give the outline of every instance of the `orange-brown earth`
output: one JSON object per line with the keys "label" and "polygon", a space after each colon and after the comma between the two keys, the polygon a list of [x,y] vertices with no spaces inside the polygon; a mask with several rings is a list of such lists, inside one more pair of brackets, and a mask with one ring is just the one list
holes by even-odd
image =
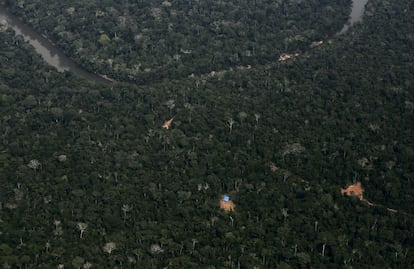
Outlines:
{"label": "orange-brown earth", "polygon": [[106,80],[111,82],[115,82],[115,80],[114,79],[109,77],[108,75],[104,74],[100,74],[98,73],[97,75]]}
{"label": "orange-brown earth", "polygon": [[167,129],[169,129],[171,125],[173,120],[174,120],[174,117],[169,120],[165,121],[163,125],[162,124],[162,128],[169,130]]}
{"label": "orange-brown earth", "polygon": [[223,200],[223,196],[224,197],[223,195],[220,199],[220,208],[226,211],[231,212],[229,211],[234,211],[235,209],[235,205],[232,200],[226,201]]}
{"label": "orange-brown earth", "polygon": [[363,198],[363,195],[364,189],[362,186],[361,182],[357,182],[357,183],[350,185],[345,189],[342,189],[341,187],[341,194],[343,195],[345,194],[349,196],[355,196],[360,200],[366,203],[370,206],[375,206],[385,208],[390,212],[395,213],[399,212],[398,210],[391,208],[386,207],[383,205],[379,204],[375,204]]}
{"label": "orange-brown earth", "polygon": [[345,189],[342,189],[341,187],[341,194],[343,195],[345,194],[349,196],[356,196],[360,201],[364,200],[363,195],[364,190],[362,186],[361,182],[358,182],[354,184],[349,186]]}
{"label": "orange-brown earth", "polygon": [[280,55],[278,61],[281,62],[297,57],[300,55],[299,53],[291,54],[284,53]]}
{"label": "orange-brown earth", "polygon": [[279,168],[274,164],[276,163],[271,162],[270,165],[270,169],[272,173],[273,171],[273,173],[277,171]]}

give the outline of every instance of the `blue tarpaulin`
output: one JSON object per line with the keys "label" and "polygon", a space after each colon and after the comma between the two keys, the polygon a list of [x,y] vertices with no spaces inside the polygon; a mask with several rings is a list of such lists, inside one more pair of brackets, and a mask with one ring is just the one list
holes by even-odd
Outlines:
{"label": "blue tarpaulin", "polygon": [[230,197],[226,195],[223,196],[223,201],[227,202],[230,201]]}

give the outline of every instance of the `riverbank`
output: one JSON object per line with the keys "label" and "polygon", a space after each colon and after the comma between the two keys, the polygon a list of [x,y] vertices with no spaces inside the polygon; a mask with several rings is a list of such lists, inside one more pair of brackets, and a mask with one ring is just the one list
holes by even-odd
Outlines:
{"label": "riverbank", "polygon": [[[331,36],[341,29],[350,12],[350,1],[334,0],[329,3],[320,3],[321,7],[317,7],[306,1],[300,5],[294,2],[286,3],[283,11],[279,4],[273,5],[267,2],[259,2],[254,5],[233,0],[228,1],[226,8],[214,0],[210,4],[214,10],[234,9],[236,14],[226,15],[221,12],[215,12],[209,15],[205,14],[205,4],[199,3],[174,7],[176,15],[168,16],[169,4],[160,10],[149,3],[143,3],[141,9],[137,3],[129,3],[130,13],[125,13],[125,9],[115,1],[111,0],[99,9],[97,4],[73,2],[67,5],[57,2],[45,6],[40,0],[31,0],[29,4],[38,8],[32,9],[26,4],[23,9],[14,2],[10,2],[9,9],[40,33],[45,33],[72,59],[87,70],[97,73],[105,74],[119,81],[126,81],[142,84],[158,82],[164,79],[181,79],[193,74],[197,76],[216,70],[225,70],[239,66],[268,64],[275,62],[275,58],[286,51],[305,50],[310,42]],[[152,16],[163,18],[163,23],[151,23]],[[183,15],[188,14],[193,8],[199,10],[191,16],[178,19]],[[146,15],[143,6],[155,12]],[[295,27],[290,30],[290,22],[295,22]],[[110,6],[114,9],[102,10]],[[256,10],[262,10],[259,14]]]}
{"label": "riverbank", "polygon": [[[25,41],[29,42],[42,57],[46,63],[56,68],[60,72],[69,71],[82,78],[96,82],[111,83],[115,81],[114,79],[105,74],[93,73],[86,70],[81,67],[68,57],[65,54],[62,50],[56,47],[56,45],[44,35],[39,33],[34,30],[8,11],[4,1],[0,1],[0,22],[3,17],[8,23],[8,27],[14,30],[17,35],[21,35]],[[368,0],[353,0],[352,9],[348,21],[338,33],[339,34],[343,33],[349,29],[353,24],[361,20],[365,5]]]}
{"label": "riverbank", "polygon": [[16,35],[22,36],[25,41],[32,45],[37,53],[41,55],[44,61],[49,65],[55,67],[58,72],[71,72],[79,77],[90,81],[102,83],[110,83],[110,80],[104,78],[96,74],[86,71],[69,58],[49,40],[43,35],[38,33],[15,16],[8,11],[4,1],[0,2],[0,21],[4,20],[7,22],[7,26],[14,31]]}

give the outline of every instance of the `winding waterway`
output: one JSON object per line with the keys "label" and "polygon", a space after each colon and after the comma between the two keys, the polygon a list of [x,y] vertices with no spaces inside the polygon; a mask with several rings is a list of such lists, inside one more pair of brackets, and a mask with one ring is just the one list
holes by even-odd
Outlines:
{"label": "winding waterway", "polygon": [[358,22],[362,21],[363,16],[365,8],[366,3],[367,5],[368,0],[353,0],[352,3],[352,8],[351,13],[348,20],[347,24],[345,24],[340,32],[341,33],[342,33],[346,32],[349,28],[349,27]]}
{"label": "winding waterway", "polygon": [[[49,41],[30,27],[23,23],[9,12],[7,10],[0,1],[0,21],[5,20],[8,22],[8,26],[14,30],[18,36],[19,34],[34,47],[37,52],[41,55],[45,62],[54,67],[60,72],[69,71],[83,78],[94,81],[101,82],[109,82],[95,74],[88,72],[80,67],[67,57],[61,50],[57,48]],[[355,23],[361,21],[364,11],[365,5],[369,0],[353,0],[352,9],[348,22],[343,27],[339,33],[345,32]]]}
{"label": "winding waterway", "polygon": [[28,42],[33,46],[37,53],[39,53],[47,64],[54,67],[60,72],[70,71],[78,76],[91,81],[100,82],[107,82],[107,81],[95,74],[89,72],[85,70],[80,67],[65,55],[61,50],[56,47],[48,40],[41,35],[36,32],[30,27],[22,22],[8,11],[0,2],[0,22],[4,20],[7,21],[8,27],[14,30],[16,34],[22,36],[24,40]]}

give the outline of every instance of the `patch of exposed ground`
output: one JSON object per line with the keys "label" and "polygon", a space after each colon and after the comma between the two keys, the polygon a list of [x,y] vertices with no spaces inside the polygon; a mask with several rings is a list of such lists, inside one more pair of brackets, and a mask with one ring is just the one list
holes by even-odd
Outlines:
{"label": "patch of exposed ground", "polygon": [[225,201],[223,198],[224,198],[224,195],[223,195],[220,200],[220,208],[226,211],[230,212],[235,210],[235,205],[232,200]]}
{"label": "patch of exposed ground", "polygon": [[341,187],[341,194],[343,195],[345,194],[349,196],[353,196],[357,197],[360,201],[364,200],[363,195],[364,190],[360,181],[356,183],[349,186],[345,189],[342,189]]}
{"label": "patch of exposed ground", "polygon": [[165,121],[163,125],[162,124],[162,128],[169,130],[167,129],[169,129],[171,125],[173,120],[174,120],[174,117],[169,120]]}

